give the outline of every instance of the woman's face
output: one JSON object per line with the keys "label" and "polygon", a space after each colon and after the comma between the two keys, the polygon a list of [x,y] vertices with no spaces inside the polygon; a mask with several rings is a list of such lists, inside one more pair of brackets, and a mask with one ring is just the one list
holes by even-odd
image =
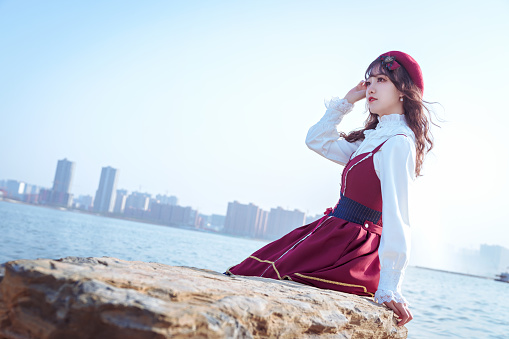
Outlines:
{"label": "woman's face", "polygon": [[400,99],[403,95],[396,88],[387,76],[378,72],[373,71],[365,83],[366,89],[366,98],[370,112],[376,114],[380,117],[384,115],[393,114],[404,114],[403,103]]}

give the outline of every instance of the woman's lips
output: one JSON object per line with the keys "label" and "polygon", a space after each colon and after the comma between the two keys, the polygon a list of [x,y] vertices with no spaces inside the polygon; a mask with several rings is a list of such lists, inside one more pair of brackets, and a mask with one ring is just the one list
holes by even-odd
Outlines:
{"label": "woman's lips", "polygon": [[377,100],[377,99],[373,97],[369,97],[368,100],[369,102],[373,102],[373,101]]}

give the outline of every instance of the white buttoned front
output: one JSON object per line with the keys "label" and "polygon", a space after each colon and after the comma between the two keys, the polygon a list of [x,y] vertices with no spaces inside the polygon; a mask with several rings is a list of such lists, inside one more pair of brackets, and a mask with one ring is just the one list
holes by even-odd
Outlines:
{"label": "white buttoned front", "polygon": [[366,227],[364,228],[368,228],[369,226],[370,225],[366,223],[364,226]]}

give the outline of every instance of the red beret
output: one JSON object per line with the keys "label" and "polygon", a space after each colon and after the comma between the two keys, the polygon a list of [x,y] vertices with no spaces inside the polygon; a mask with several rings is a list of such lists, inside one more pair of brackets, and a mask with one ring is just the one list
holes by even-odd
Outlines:
{"label": "red beret", "polygon": [[421,94],[423,94],[424,85],[423,80],[422,72],[420,67],[418,63],[409,55],[405,53],[398,51],[391,51],[380,55],[380,59],[382,60],[382,64],[387,67],[391,70],[397,69],[400,65],[404,67],[407,72],[408,72],[410,77],[417,87],[421,90]]}

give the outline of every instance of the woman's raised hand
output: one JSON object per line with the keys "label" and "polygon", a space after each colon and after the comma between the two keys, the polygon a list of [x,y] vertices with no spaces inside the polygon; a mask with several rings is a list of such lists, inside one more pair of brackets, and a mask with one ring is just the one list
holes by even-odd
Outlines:
{"label": "woman's raised hand", "polygon": [[348,92],[344,98],[350,103],[353,104],[358,101],[364,99],[366,96],[366,88],[365,81],[363,80]]}

